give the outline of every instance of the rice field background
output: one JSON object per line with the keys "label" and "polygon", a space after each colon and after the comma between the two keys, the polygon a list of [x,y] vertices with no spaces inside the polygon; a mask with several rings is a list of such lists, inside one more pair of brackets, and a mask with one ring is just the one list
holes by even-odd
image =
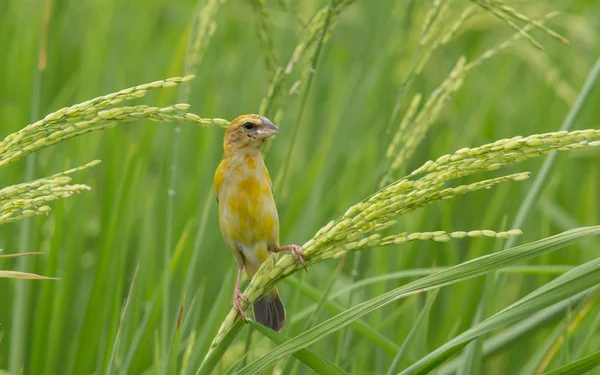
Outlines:
{"label": "rice field background", "polygon": [[[79,194],[34,205],[32,209],[2,216],[21,203],[6,189],[0,195],[0,374],[249,374],[346,374],[563,374],[600,373],[600,304],[599,300],[600,218],[600,82],[600,4],[591,0],[543,2],[477,0],[393,1],[290,1],[42,0],[0,2],[0,129],[4,138],[60,109],[126,88],[172,77],[196,76],[149,85],[117,112],[92,112],[104,121],[96,130],[67,140],[68,131],[38,136],[61,141],[18,147],[27,137],[0,142],[1,188],[45,177],[99,160],[103,161],[69,175]],[[261,112],[279,126],[281,132],[265,151],[280,215],[282,243],[307,244],[315,247],[308,272],[293,272],[284,256],[253,285],[250,294],[276,279],[289,317],[281,337],[252,324],[228,323],[237,266],[220,235],[212,179],[222,153],[223,124],[241,114]],[[440,162],[439,185],[423,185],[411,195],[401,189],[356,206],[356,218],[372,204],[382,210],[399,208],[385,220],[366,215],[353,232],[332,240],[339,221],[314,234],[371,194],[441,156],[519,136],[556,132],[563,127],[580,132],[502,142],[481,152],[472,162],[461,162],[468,150]],[[69,125],[83,112],[80,106],[61,119],[44,121],[44,126]],[[53,279],[16,279],[12,270]],[[221,326],[231,334],[213,342]],[[549,155],[553,145],[564,150]],[[39,252],[16,258],[11,254]]]}

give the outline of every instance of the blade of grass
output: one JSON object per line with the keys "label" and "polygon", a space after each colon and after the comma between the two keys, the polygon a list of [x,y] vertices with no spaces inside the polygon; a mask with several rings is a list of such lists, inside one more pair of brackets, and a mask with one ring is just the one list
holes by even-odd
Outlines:
{"label": "blade of grass", "polygon": [[[391,354],[396,354],[400,347],[387,338],[374,327],[369,324],[362,319],[358,319],[350,324],[350,326],[364,337]],[[293,287],[299,288],[304,295],[316,301],[320,300],[320,292],[318,289],[306,284],[297,284]],[[345,307],[332,301],[327,301],[324,306],[330,313],[338,314],[344,311]],[[305,319],[308,314],[297,314],[296,320]],[[311,314],[314,310],[310,309]]]}
{"label": "blade of grass", "polygon": [[565,332],[565,326],[570,326],[577,315],[583,311],[587,311],[589,306],[590,301],[593,301],[598,298],[598,292],[596,291],[595,293],[591,294],[579,303],[574,313],[570,313],[570,307],[567,311],[563,320],[557,324],[552,331],[546,338],[543,343],[538,344],[538,348],[523,367],[520,373],[521,375],[532,374],[541,374],[544,369],[540,371],[539,369],[542,364],[554,345],[561,337]]}
{"label": "blade of grass", "polygon": [[114,341],[108,366],[106,372],[107,375],[113,373],[113,368],[116,355],[120,342],[121,333],[123,328],[123,324],[131,298],[133,291],[139,268],[139,260],[138,262],[133,275],[128,294],[125,300],[123,307],[118,331]]}
{"label": "blade of grass", "polygon": [[571,363],[561,367],[555,370],[544,373],[544,375],[579,375],[584,374],[594,369],[600,365],[600,351],[597,352],[589,356],[582,358]]}
{"label": "blade of grass", "polygon": [[[352,342],[353,336],[353,331],[347,330],[341,330],[339,336],[337,345],[338,349],[336,353],[335,361],[339,363],[344,355],[349,352],[350,346]],[[354,254],[354,259],[352,273],[352,284],[356,283],[359,279],[361,274],[361,265],[362,253],[358,253]],[[351,291],[348,296],[348,298],[350,305],[354,305],[358,303],[356,295]],[[372,332],[378,333],[375,329],[371,329]],[[364,335],[368,337],[368,335]]]}
{"label": "blade of grass", "polygon": [[579,347],[575,351],[574,357],[580,357],[583,353],[587,346],[590,345],[590,341],[591,341],[593,336],[597,333],[600,326],[600,313],[597,314],[593,322],[591,323],[585,336],[579,343]]}
{"label": "blade of grass", "polygon": [[58,278],[44,276],[36,274],[24,272],[17,271],[3,270],[5,271],[0,270],[0,278],[20,279],[25,280],[58,280]]}
{"label": "blade of grass", "polygon": [[[305,323],[301,331],[302,332],[312,327],[317,320],[324,307],[327,300],[332,290],[335,283],[338,279],[340,274],[341,274],[346,257],[342,257],[339,262],[334,272],[329,279],[325,287],[323,292],[317,302],[315,309],[309,318],[305,320]],[[297,370],[297,366],[293,366],[299,362],[293,362],[290,357],[287,363],[283,367],[284,373],[289,374],[296,374]],[[292,372],[292,366],[294,367]],[[244,362],[244,366],[246,365]]]}
{"label": "blade of grass", "polygon": [[[341,375],[348,374],[336,365],[308,349],[303,349],[294,353],[295,357],[319,374],[326,375]],[[253,320],[249,320],[249,324],[275,343],[280,345],[290,340],[289,338],[262,325],[257,323]]]}
{"label": "blade of grass", "polygon": [[[201,344],[196,350],[195,354],[191,357],[190,363],[195,364],[198,362],[200,355],[205,354],[209,348],[207,347],[209,344],[209,335],[213,334],[214,324],[217,320],[220,309],[222,306],[222,302],[213,304],[208,316],[204,322],[205,329],[202,330],[197,341]],[[230,285],[223,283],[219,292],[216,297],[216,301],[228,301],[223,303],[229,304],[230,299],[226,297],[230,292]],[[231,268],[226,275],[225,280],[230,280],[232,275]],[[200,366],[195,374],[199,374]],[[242,326],[241,324],[238,328],[238,333]],[[190,367],[190,371],[185,374],[191,373],[191,365]],[[235,337],[236,333],[231,340],[232,342]],[[208,375],[211,372],[207,372]]]}
{"label": "blade of grass", "polygon": [[[434,268],[425,268],[413,269],[395,272],[363,279],[333,292],[328,297],[325,307],[331,312],[338,313],[342,311],[337,309],[333,303],[335,299],[347,294],[352,290],[364,288],[374,284],[403,279],[430,275],[450,267],[436,267]],[[541,275],[560,275],[570,270],[575,267],[571,265],[526,265],[524,266],[515,266],[507,267],[498,271],[499,273],[504,274]],[[290,277],[283,280],[296,290],[300,291],[307,297],[316,302],[321,298],[317,289],[309,285],[302,284],[294,277]],[[313,313],[317,306],[313,305],[295,314],[290,321],[289,325],[294,325],[299,322],[304,320],[308,315]]]}
{"label": "blade of grass", "polygon": [[[566,310],[591,294],[590,290],[578,294],[543,310],[502,331],[502,332],[484,341],[483,346],[483,354],[484,358],[493,354],[512,343],[516,342],[520,338],[526,335],[550,322],[556,321],[558,316],[562,316]],[[454,374],[462,362],[462,358],[458,357],[441,366],[438,371],[440,375]],[[446,341],[450,340],[454,335],[451,335]]]}
{"label": "blade of grass", "polygon": [[[119,252],[119,256],[111,255],[111,250],[117,247],[118,229],[127,228],[123,223],[127,221],[124,213],[127,212],[125,203],[129,196],[131,190],[135,184],[136,171],[135,164],[136,155],[134,146],[127,150],[126,159],[119,162],[123,169],[120,173],[112,206],[112,214],[107,219],[107,227],[103,234],[103,242],[100,255],[97,273],[94,277],[92,288],[84,303],[80,307],[82,311],[82,319],[78,326],[74,337],[72,350],[76,353],[69,364],[67,374],[78,374],[97,360],[98,352],[103,350],[101,343],[108,327],[109,317],[112,313],[110,300],[115,296],[105,292],[117,288],[117,282],[123,275],[119,272],[119,278],[114,278],[112,272],[123,258],[125,252]],[[85,348],[75,344],[84,340],[92,341]],[[98,313],[103,319],[95,319]]]}
{"label": "blade of grass", "polygon": [[600,282],[600,258],[597,258],[574,269],[548,283],[484,321],[474,326],[430,353],[402,372],[401,375],[416,374],[427,374],[475,338],[508,324],[518,321],[541,309],[552,305],[576,293],[589,289]]}
{"label": "blade of grass", "polygon": [[545,371],[548,366],[559,350],[564,347],[563,352],[569,352],[568,343],[569,343],[569,339],[581,325],[584,319],[596,304],[600,296],[600,291],[596,288],[597,291],[579,305],[576,310],[567,314],[567,323],[562,328],[561,334],[560,336],[548,341],[549,345],[548,344],[549,349],[536,368],[535,373],[539,374]]}
{"label": "blade of grass", "polygon": [[435,289],[430,293],[424,306],[421,310],[416,320],[399,350],[394,359],[391,366],[388,370],[387,375],[392,375],[396,373],[400,365],[403,361],[408,347],[412,342],[414,337],[424,318],[429,316],[429,313],[438,294],[439,289]]}
{"label": "blade of grass", "polygon": [[[458,375],[464,375],[479,374],[481,369],[483,341],[481,337],[479,337],[465,347],[463,358],[462,368],[458,371]],[[488,314],[490,307],[493,284],[494,279],[493,275],[486,275],[484,280],[483,287],[480,294],[476,312],[471,323],[472,326],[480,323]],[[494,252],[499,252],[502,248],[502,241],[497,241],[494,247]],[[502,221],[501,229],[506,229],[507,216],[505,215]]]}

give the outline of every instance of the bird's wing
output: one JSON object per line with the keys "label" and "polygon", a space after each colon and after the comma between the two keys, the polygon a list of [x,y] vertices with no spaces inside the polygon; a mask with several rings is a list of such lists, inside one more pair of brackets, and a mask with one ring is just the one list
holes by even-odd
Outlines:
{"label": "bird's wing", "polygon": [[219,201],[219,192],[225,176],[224,174],[225,172],[223,166],[223,160],[219,165],[215,173],[214,180],[214,187],[216,195],[216,199],[218,203]]}

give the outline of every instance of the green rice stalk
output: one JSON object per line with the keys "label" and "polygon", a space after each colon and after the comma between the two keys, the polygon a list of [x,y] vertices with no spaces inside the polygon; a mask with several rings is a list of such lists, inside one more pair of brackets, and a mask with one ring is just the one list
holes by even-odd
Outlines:
{"label": "green rice stalk", "polygon": [[505,5],[503,1],[497,0],[470,0],[489,12],[509,25],[525,38],[535,47],[539,49],[543,49],[541,45],[530,35],[526,29],[519,26],[512,20],[517,20],[525,22],[543,31],[550,36],[564,43],[568,43],[568,40],[552,30],[548,28],[538,21],[532,20],[526,16],[518,12],[512,8]]}
{"label": "green rice stalk", "polygon": [[314,53],[312,57],[311,64],[309,70],[309,75],[307,79],[307,83],[301,101],[299,111],[296,117],[295,125],[293,129],[292,139],[286,155],[284,166],[282,169],[282,173],[279,173],[274,185],[276,191],[280,191],[279,187],[286,181],[287,172],[290,168],[293,152],[305,107],[308,101],[308,98],[319,60],[322,49],[325,42],[325,38],[333,20],[334,8],[333,1],[327,13],[324,25]]}
{"label": "green rice stalk", "polygon": [[569,107],[573,105],[578,93],[564,77],[563,73],[561,71],[547,54],[529,49],[523,49],[518,51],[522,56],[528,65],[532,67],[531,71],[540,76],[541,79],[544,80],[547,85],[553,89],[557,97],[563,100]]}
{"label": "green rice stalk", "polygon": [[103,110],[83,116],[78,116],[71,118],[67,118],[40,128],[27,127],[8,136],[9,141],[0,146],[0,168],[17,160],[24,156],[50,146],[67,139],[94,131],[114,127],[119,122],[125,122],[145,119],[160,122],[184,121],[206,127],[212,125],[225,126],[229,123],[223,119],[204,119],[192,113],[182,112],[189,108],[189,104],[182,103],[163,107],[152,107],[144,105],[119,107]]}
{"label": "green rice stalk", "polygon": [[137,86],[86,101],[70,107],[66,107],[49,114],[45,118],[27,126],[20,130],[7,136],[4,140],[0,141],[0,168],[19,159],[24,156],[67,139],[90,132],[115,126],[117,122],[132,121],[143,119],[165,122],[176,121],[184,121],[203,126],[215,125],[227,127],[228,121],[221,119],[205,119],[192,113],[184,113],[189,108],[189,104],[177,104],[165,107],[152,107],[144,105],[119,107],[106,109],[107,107],[128,100],[144,97],[148,90],[173,86],[190,80],[194,77],[190,75],[182,78],[177,77]]}
{"label": "green rice stalk", "polygon": [[[523,35],[517,32],[512,37],[501,43],[487,50],[478,57],[471,61],[465,68],[465,74],[471,70],[476,67],[480,66],[482,63],[498,54],[500,52],[513,45],[515,41],[519,40]],[[560,14],[557,12],[550,12],[543,17],[538,23],[542,23],[555,17]],[[533,28],[533,24],[529,24],[522,28],[524,31],[528,31]]]}
{"label": "green rice stalk", "polygon": [[291,14],[296,20],[299,24],[305,26],[306,22],[302,19],[297,10],[292,5],[290,0],[278,0],[278,4],[282,10]]}
{"label": "green rice stalk", "polygon": [[278,67],[277,57],[275,52],[273,38],[272,36],[274,35],[272,22],[265,7],[265,0],[252,0],[253,10],[255,15],[256,29],[261,51],[267,68],[271,73],[275,73]]}
{"label": "green rice stalk", "polygon": [[[469,63],[465,63],[464,58],[460,59],[450,74],[435,91],[434,90],[421,109],[415,114],[421,99],[420,94],[416,94],[408,108],[393,139],[386,152],[386,159],[390,159],[395,153],[396,155],[381,182],[382,186],[389,181],[394,172],[405,166],[431,126],[439,117],[447,101],[461,86],[468,73],[472,70],[510,46],[523,35],[516,32],[511,38],[487,50]],[[556,16],[558,12],[550,12],[539,22],[543,22]],[[532,28],[531,24],[524,27],[526,31]]]}
{"label": "green rice stalk", "polygon": [[[135,86],[121,90],[117,92],[94,98],[72,106],[63,108],[46,116],[41,120],[29,125],[20,131],[30,131],[42,129],[49,127],[54,124],[72,121],[75,119],[78,121],[88,118],[93,118],[95,114],[107,107],[115,105],[125,101],[144,97],[148,91],[162,88],[173,87],[181,83],[186,82],[194,78],[192,75],[183,77],[175,77],[164,80],[160,80],[145,84]],[[18,133],[8,135],[0,144],[0,147],[4,147],[14,141]]]}
{"label": "green rice stalk", "polygon": [[398,130],[395,134],[392,141],[388,147],[386,151],[386,158],[389,159],[398,152],[401,141],[402,135],[406,132],[408,127],[413,121],[418,108],[421,102],[422,96],[419,92],[413,96],[413,98],[399,126]]}
{"label": "green rice stalk", "polygon": [[471,0],[475,3],[484,9],[492,13],[492,14],[506,23],[520,34],[532,44],[535,48],[539,49],[543,49],[541,45],[526,31],[521,28],[515,23],[505,14],[503,12],[492,6],[492,4],[487,1],[481,0]]}
{"label": "green rice stalk", "polygon": [[466,8],[465,8],[458,18],[451,26],[448,30],[443,31],[439,36],[440,37],[435,38],[432,44],[426,51],[423,57],[416,67],[415,70],[415,74],[418,75],[421,73],[424,67],[430,59],[431,56],[439,47],[449,43],[456,35],[458,31],[469,18],[477,12],[479,8],[472,5]]}
{"label": "green rice stalk", "polygon": [[[438,118],[447,101],[462,85],[465,76],[463,70],[466,64],[466,59],[463,55],[457,62],[455,66],[448,76],[440,85],[437,89],[432,92],[419,112],[411,122],[408,118],[403,125],[402,123],[398,133],[394,138],[400,139],[400,144],[396,145],[397,152],[387,173],[389,175],[406,164],[424,137],[430,127]],[[412,114],[407,111],[407,115]]]}
{"label": "green rice stalk", "polygon": [[[420,34],[419,41],[412,55],[409,68],[402,81],[398,89],[394,106],[390,119],[387,124],[385,133],[386,137],[390,135],[392,127],[395,123],[399,114],[400,109],[403,102],[404,96],[411,82],[415,75],[415,71],[422,48],[424,44],[424,40],[428,37],[431,29],[435,27],[435,24],[441,11],[442,1],[435,1],[433,5],[429,10],[427,14]],[[388,170],[386,163],[383,164],[379,174],[382,181],[387,177],[383,174]]]}
{"label": "green rice stalk", "polygon": [[542,23],[531,19],[511,7],[506,5],[503,0],[487,0],[493,7],[498,9],[511,17],[532,25],[536,28],[544,32],[548,35],[558,40],[563,43],[568,44],[569,42],[566,38],[551,29],[547,27]]}
{"label": "green rice stalk", "polygon": [[439,27],[440,22],[434,22],[437,20],[441,20],[448,7],[452,0],[435,0],[432,7],[428,12],[426,16],[426,20],[424,26],[419,42],[419,46],[422,47],[429,43],[434,37]]}
{"label": "green rice stalk", "polygon": [[202,7],[198,10],[194,24],[194,31],[192,35],[186,56],[184,71],[186,76],[194,73],[201,62],[210,41],[217,27],[215,19],[217,14],[225,0],[207,0]]}
{"label": "green rice stalk", "polygon": [[[416,76],[415,72],[422,49],[431,34],[431,30],[437,28],[436,24],[443,9],[442,8],[444,1],[435,1],[425,17],[425,21],[422,27],[418,43],[412,55],[410,65],[408,70],[399,86],[393,110],[385,130],[385,138],[391,137],[391,131],[397,120],[404,97],[412,80]],[[390,181],[391,176],[390,165],[391,161],[388,156],[381,165],[378,173],[379,187],[383,186]],[[396,134],[393,139],[394,146],[389,146],[396,148],[399,146],[399,142],[402,138],[402,134]],[[406,128],[410,123],[409,119],[403,120],[400,125],[401,128]],[[413,101],[411,104],[413,107],[415,98],[413,96]],[[414,116],[412,112],[410,117]]]}
{"label": "green rice stalk", "polygon": [[[71,178],[63,175],[68,171],[61,175],[48,177],[25,183],[14,185],[0,190],[0,224],[8,223],[23,219],[30,216],[47,214],[52,210],[46,203],[62,198],[69,197],[75,193],[79,193],[86,190],[90,190],[89,186],[81,184],[69,185]],[[96,161],[76,169],[79,170],[96,165],[100,161]]]}
{"label": "green rice stalk", "polygon": [[[217,26],[215,19],[217,14],[225,0],[208,0],[197,10],[185,60],[184,75],[190,75],[194,73],[201,62],[204,56],[210,40],[216,30]],[[188,102],[191,89],[189,85],[181,86],[180,97],[180,101]]]}
{"label": "green rice stalk", "polygon": [[325,6],[316,12],[308,23],[298,43],[284,66],[276,69],[272,80],[266,95],[262,100],[259,109],[259,113],[263,115],[268,116],[277,97],[281,94],[284,81],[292,72],[297,63],[308,54],[309,49],[319,41],[321,35],[326,28],[329,28],[328,24],[334,24],[336,20],[342,12],[357,0],[342,0],[335,3],[328,22],[329,6]]}

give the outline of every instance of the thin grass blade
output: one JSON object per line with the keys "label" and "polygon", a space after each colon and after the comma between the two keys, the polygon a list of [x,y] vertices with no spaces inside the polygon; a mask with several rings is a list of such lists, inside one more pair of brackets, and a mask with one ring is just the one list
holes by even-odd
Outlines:
{"label": "thin grass blade", "polygon": [[424,374],[428,373],[475,338],[490,332],[503,326],[520,320],[546,307],[550,306],[567,298],[574,294],[587,290],[600,282],[600,257],[576,268],[546,284],[515,303],[456,337],[429,354],[402,372],[401,375],[418,374]]}
{"label": "thin grass blade", "polygon": [[544,375],[577,375],[584,374],[597,367],[600,366],[600,351],[597,352],[591,355],[573,362],[569,364],[552,371],[544,373]]}
{"label": "thin grass blade", "polygon": [[[294,356],[319,374],[324,375],[338,375],[349,374],[329,361],[310,350],[306,349],[302,349],[294,353]],[[249,320],[249,323],[256,329],[275,343],[280,345],[290,340],[289,338],[262,325],[257,323],[253,320]]]}
{"label": "thin grass blade", "polygon": [[404,358],[408,345],[412,343],[413,338],[425,317],[428,316],[432,306],[438,294],[439,289],[435,289],[429,296],[424,306],[420,312],[417,318],[410,331],[397,354],[394,359],[392,364],[388,370],[387,375],[391,375],[395,374],[398,368],[402,362]]}

